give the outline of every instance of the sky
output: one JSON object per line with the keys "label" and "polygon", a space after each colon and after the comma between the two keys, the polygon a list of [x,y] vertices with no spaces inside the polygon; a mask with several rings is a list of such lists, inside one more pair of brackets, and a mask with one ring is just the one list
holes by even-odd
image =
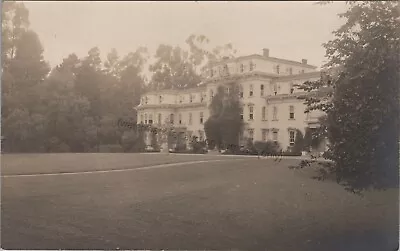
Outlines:
{"label": "sky", "polygon": [[141,46],[146,46],[152,55],[160,43],[184,47],[186,38],[192,34],[203,34],[209,38],[212,45],[221,45],[231,42],[238,51],[237,55],[262,54],[262,49],[267,47],[270,51],[270,56],[298,61],[302,59],[308,59],[308,63],[320,67],[325,61],[325,50],[321,44],[333,38],[332,32],[345,21],[336,16],[347,8],[343,2],[337,2],[327,5],[317,5],[313,2],[155,2],[97,2],[93,1],[81,2],[54,2],[46,1],[40,2],[31,1],[23,3],[29,10],[30,27],[38,34],[44,48],[44,57],[53,67],[61,63],[63,58],[74,52],[80,57],[84,57],[89,49],[98,46],[104,58],[111,49],[115,48],[121,56]]}

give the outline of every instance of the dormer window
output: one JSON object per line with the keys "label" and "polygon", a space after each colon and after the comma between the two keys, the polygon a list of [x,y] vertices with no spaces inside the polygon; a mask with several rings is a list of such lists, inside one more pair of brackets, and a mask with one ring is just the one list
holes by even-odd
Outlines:
{"label": "dormer window", "polygon": [[253,71],[255,67],[255,64],[251,61],[250,60],[249,69],[251,71]]}

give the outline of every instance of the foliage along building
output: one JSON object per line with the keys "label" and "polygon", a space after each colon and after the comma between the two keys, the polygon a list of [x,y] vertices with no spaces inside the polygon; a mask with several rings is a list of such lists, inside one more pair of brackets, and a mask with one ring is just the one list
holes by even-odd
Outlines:
{"label": "foliage along building", "polygon": [[[241,117],[244,121],[245,126],[238,143],[243,146],[248,139],[255,141],[277,141],[284,150],[294,145],[296,129],[301,130],[304,136],[306,128],[318,128],[318,119],[323,112],[315,111],[304,113],[306,107],[300,97],[307,93],[299,89],[294,85],[320,79],[321,73],[316,66],[309,65],[305,58],[300,62],[272,57],[270,57],[268,49],[263,49],[263,55],[256,54],[229,59],[225,59],[218,62],[211,63],[202,74],[203,82],[196,88],[180,90],[164,90],[148,92],[142,95],[140,103],[137,107],[137,123],[158,125],[168,120],[173,124],[176,131],[187,139],[197,136],[199,140],[205,140],[204,124],[209,115],[208,107],[217,91],[217,86],[234,82],[239,84],[241,102],[243,106]],[[325,145],[318,147],[320,151],[325,151]],[[145,142],[150,145],[149,136]]]}

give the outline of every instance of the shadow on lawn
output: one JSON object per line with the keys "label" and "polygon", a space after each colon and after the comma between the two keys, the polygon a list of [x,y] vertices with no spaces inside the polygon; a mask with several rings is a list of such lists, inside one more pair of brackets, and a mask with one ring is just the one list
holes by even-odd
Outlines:
{"label": "shadow on lawn", "polygon": [[320,181],[327,181],[334,182],[344,187],[346,191],[353,193],[357,195],[362,196],[365,191],[372,190],[376,190],[399,189],[399,184],[398,173],[390,177],[385,179],[381,182],[379,187],[373,187],[373,180],[363,179],[355,183],[354,180],[347,180],[343,177],[339,178],[340,175],[337,172],[335,167],[334,162],[328,161],[320,161],[315,158],[311,158],[308,160],[301,160],[300,164],[288,166],[288,168],[294,170],[309,169],[312,173],[310,178]]}

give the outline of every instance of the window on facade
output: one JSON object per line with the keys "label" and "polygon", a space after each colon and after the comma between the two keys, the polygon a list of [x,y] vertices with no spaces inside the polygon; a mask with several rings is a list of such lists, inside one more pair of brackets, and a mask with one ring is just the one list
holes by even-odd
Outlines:
{"label": "window on facade", "polygon": [[260,86],[260,90],[261,96],[264,96],[264,86],[262,83]]}
{"label": "window on facade", "polygon": [[178,115],[179,123],[180,124],[182,124],[182,114],[180,114]]}
{"label": "window on facade", "polygon": [[200,102],[203,103],[204,99],[204,95],[205,94],[201,93],[200,98]]}
{"label": "window on facade", "polygon": [[275,83],[273,87],[274,91],[274,95],[277,95],[278,89],[278,87],[276,83]]}
{"label": "window on facade", "polygon": [[240,109],[240,117],[242,121],[244,117],[243,114],[244,111],[242,106]]}
{"label": "window on facade", "polygon": [[174,114],[170,114],[170,123],[173,124],[174,124]]}
{"label": "window on facade", "polygon": [[279,74],[280,74],[280,65],[277,65],[276,68],[276,73]]}
{"label": "window on facade", "polygon": [[274,106],[273,109],[273,120],[278,120],[277,117],[278,110],[276,106]]}
{"label": "window on facade", "polygon": [[223,70],[225,75],[229,75],[229,69],[227,64],[225,64]]}
{"label": "window on facade", "polygon": [[289,68],[289,74],[292,75],[293,73],[293,69],[291,68]]}
{"label": "window on facade", "polygon": [[159,98],[159,102],[161,105],[162,101],[162,96],[160,94]]}
{"label": "window on facade", "polygon": [[294,119],[294,106],[289,106],[289,119]]}
{"label": "window on facade", "polygon": [[251,83],[250,87],[249,91],[250,89],[249,93],[249,96],[252,97],[253,95],[253,86]]}
{"label": "window on facade", "polygon": [[148,120],[149,124],[151,124],[153,123],[153,118],[152,114],[149,114],[149,122]]}
{"label": "window on facade", "polygon": [[242,98],[243,98],[244,94],[243,90],[243,86],[241,85],[239,85],[239,97]]}
{"label": "window on facade", "polygon": [[161,126],[162,122],[162,116],[160,112],[158,115],[158,124],[160,124]]}
{"label": "window on facade", "polygon": [[143,114],[141,114],[140,117],[140,123],[144,124],[143,123]]}
{"label": "window on facade", "polygon": [[182,103],[183,101],[183,97],[181,96],[179,96],[179,103]]}
{"label": "window on facade", "polygon": [[240,71],[241,73],[244,72],[244,65],[242,63],[240,66]]}
{"label": "window on facade", "polygon": [[262,119],[263,121],[266,120],[266,107],[264,107],[266,106],[262,107]]}
{"label": "window on facade", "polygon": [[267,129],[262,129],[262,141],[267,141]]}
{"label": "window on facade", "polygon": [[302,71],[301,69],[301,73],[305,73],[304,68]]}
{"label": "window on facade", "polygon": [[249,120],[253,120],[254,118],[254,113],[253,115],[254,109],[254,107],[253,106],[249,106]]}
{"label": "window on facade", "polygon": [[249,67],[249,71],[253,71],[255,67],[255,64],[251,61],[250,60]]}
{"label": "window on facade", "polygon": [[146,95],[145,100],[145,104],[148,104],[148,97]]}
{"label": "window on facade", "polygon": [[147,124],[147,120],[148,118],[146,113],[144,117],[145,117],[145,124]]}
{"label": "window on facade", "polygon": [[190,101],[191,104],[193,101],[193,95],[191,94],[189,95]]}
{"label": "window on facade", "polygon": [[278,140],[278,133],[279,132],[275,131],[273,133],[273,141],[277,142]]}
{"label": "window on facade", "polygon": [[289,131],[289,140],[290,146],[293,146],[295,142],[295,131]]}
{"label": "window on facade", "polygon": [[203,112],[200,112],[200,124],[203,124],[204,116]]}
{"label": "window on facade", "polygon": [[192,125],[192,113],[189,113],[189,125]]}
{"label": "window on facade", "polygon": [[249,129],[248,132],[249,138],[252,142],[254,139],[254,129]]}
{"label": "window on facade", "polygon": [[292,83],[291,82],[289,88],[290,86],[290,94],[293,94],[294,92],[294,84]]}
{"label": "window on facade", "polygon": [[213,90],[210,90],[210,100],[211,102],[214,96],[214,94]]}

